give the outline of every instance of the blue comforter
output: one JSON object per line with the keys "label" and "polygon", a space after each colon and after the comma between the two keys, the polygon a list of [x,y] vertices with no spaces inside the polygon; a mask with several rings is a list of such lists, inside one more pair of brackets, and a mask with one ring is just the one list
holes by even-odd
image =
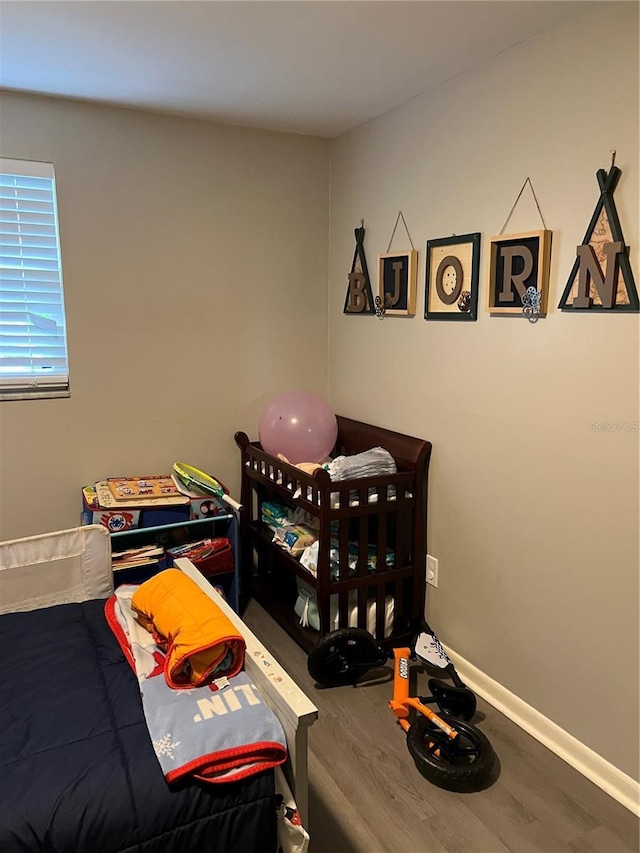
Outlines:
{"label": "blue comforter", "polygon": [[0,851],[6,853],[142,853],[201,850],[210,853],[249,853],[276,850],[276,816],[273,774],[270,770],[239,782],[212,786],[190,780],[170,787],[165,780],[153,750],[144,719],[137,681],[105,620],[102,601],[92,601],[0,616]]}

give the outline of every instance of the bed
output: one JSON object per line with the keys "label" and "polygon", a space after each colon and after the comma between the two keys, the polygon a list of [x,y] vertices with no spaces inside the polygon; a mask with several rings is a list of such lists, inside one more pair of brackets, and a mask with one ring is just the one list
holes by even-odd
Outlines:
{"label": "bed", "polygon": [[[207,784],[190,778],[170,786],[163,776],[146,727],[137,681],[104,617],[104,601],[113,591],[108,533],[99,526],[92,526],[0,544],[0,677],[3,683],[0,704],[0,849],[5,853],[48,851],[59,853],[142,853],[197,850],[225,853],[277,850],[275,771],[264,771],[232,783]],[[289,754],[285,772],[304,824],[307,815],[306,732],[318,715],[313,705],[188,560],[179,560],[177,566],[219,604],[242,633],[246,643],[245,670],[283,726]]]}

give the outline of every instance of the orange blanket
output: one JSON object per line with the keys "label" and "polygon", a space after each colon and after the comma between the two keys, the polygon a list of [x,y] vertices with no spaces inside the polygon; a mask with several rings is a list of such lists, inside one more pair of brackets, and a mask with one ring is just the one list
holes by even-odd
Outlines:
{"label": "orange blanket", "polygon": [[243,637],[219,607],[188,577],[178,569],[166,569],[140,585],[132,597],[131,605],[140,624],[153,634],[154,640],[166,653],[165,676],[168,685],[173,688],[200,686],[210,678],[236,675],[243,668],[245,645]]}

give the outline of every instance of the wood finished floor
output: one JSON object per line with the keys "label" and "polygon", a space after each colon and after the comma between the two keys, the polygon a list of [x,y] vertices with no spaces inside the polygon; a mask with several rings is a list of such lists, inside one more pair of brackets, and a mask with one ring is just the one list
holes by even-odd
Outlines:
{"label": "wood finished floor", "polygon": [[[306,670],[306,654],[256,602],[250,601],[242,617],[247,624],[319,708],[319,717],[309,731],[309,815],[310,853],[526,853],[639,853],[639,819],[480,698],[475,721],[490,740],[499,759],[499,777],[484,791],[462,794],[448,792],[431,785],[417,770],[408,752],[404,735],[386,704],[391,695],[391,664],[358,686],[317,690]],[[422,673],[418,675],[419,692],[427,693]]]}

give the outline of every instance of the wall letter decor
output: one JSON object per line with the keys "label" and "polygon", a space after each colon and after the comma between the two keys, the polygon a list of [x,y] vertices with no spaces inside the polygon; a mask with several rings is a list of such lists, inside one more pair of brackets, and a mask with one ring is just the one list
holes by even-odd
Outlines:
{"label": "wall letter decor", "polygon": [[426,248],[425,303],[425,319],[476,321],[477,309],[480,252],[480,232],[471,234],[442,238],[427,241]]}
{"label": "wall letter decor", "polygon": [[378,275],[380,304],[384,307],[384,315],[399,315],[414,316],[416,309],[417,270],[417,251],[412,250],[405,252],[398,252],[379,256],[379,268]]}
{"label": "wall letter decor", "polygon": [[361,227],[354,230],[356,245],[351,270],[348,276],[348,288],[344,305],[343,313],[350,314],[375,314],[375,309],[363,244],[365,231],[364,226],[364,220],[361,220]]}
{"label": "wall letter decor", "polygon": [[581,246],[577,246],[577,256],[558,307],[565,311],[639,311],[640,307],[628,253],[629,249],[625,244],[613,197],[613,193],[622,171],[613,165],[616,156],[613,151],[611,168],[608,174],[601,168],[596,175],[601,194]]}
{"label": "wall letter decor", "polygon": [[[375,299],[375,312],[379,319],[383,319],[386,315],[397,315],[414,316],[416,308],[417,268],[417,252],[414,248],[402,211],[399,210],[386,253],[378,256],[378,294]],[[411,251],[404,251],[391,253],[391,247],[398,223],[401,219],[411,246]]]}
{"label": "wall letter decor", "polygon": [[533,291],[527,292],[531,287],[539,294],[536,298],[540,316],[546,314],[550,263],[552,231],[546,230],[495,237],[490,239],[490,264],[487,303],[488,311],[493,314],[523,314],[523,306],[527,305]]}

